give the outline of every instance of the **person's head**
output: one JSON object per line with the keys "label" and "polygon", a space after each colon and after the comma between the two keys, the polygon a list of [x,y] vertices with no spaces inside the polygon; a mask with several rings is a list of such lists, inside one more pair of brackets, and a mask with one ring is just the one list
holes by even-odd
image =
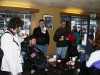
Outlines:
{"label": "person's head", "polygon": [[35,46],[36,44],[36,37],[34,35],[30,35],[28,38],[28,39],[30,42],[30,46]]}
{"label": "person's head", "polygon": [[95,36],[94,43],[95,47],[94,47],[96,50],[100,50],[100,19],[97,19],[97,24]]}
{"label": "person's head", "polygon": [[64,28],[66,27],[66,21],[61,21],[61,26],[59,27]]}
{"label": "person's head", "polygon": [[30,38],[30,46],[35,46],[36,44],[36,37],[33,35],[32,35],[28,38]]}
{"label": "person's head", "polygon": [[14,33],[14,34],[18,32],[20,27],[22,27],[23,23],[23,21],[18,17],[13,17],[13,19],[12,17],[8,23],[7,28],[8,26],[8,30],[9,30]]}
{"label": "person's head", "polygon": [[40,27],[44,27],[45,25],[45,21],[42,19],[39,20],[39,25]]}
{"label": "person's head", "polygon": [[100,50],[100,26],[98,26],[96,30],[95,41],[94,42],[95,48],[96,50]]}
{"label": "person's head", "polygon": [[66,30],[69,32],[71,32],[71,22],[70,21],[66,21]]}
{"label": "person's head", "polygon": [[76,32],[77,32],[77,27],[75,26],[73,26],[73,30],[71,31]]}
{"label": "person's head", "polygon": [[36,38],[32,38],[31,43],[32,45],[36,45]]}
{"label": "person's head", "polygon": [[94,32],[94,29],[92,28],[88,31],[92,33]]}

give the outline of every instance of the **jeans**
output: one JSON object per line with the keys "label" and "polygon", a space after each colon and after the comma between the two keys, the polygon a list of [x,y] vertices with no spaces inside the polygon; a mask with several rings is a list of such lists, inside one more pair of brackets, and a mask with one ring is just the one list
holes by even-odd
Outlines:
{"label": "jeans", "polygon": [[64,59],[67,53],[67,51],[68,47],[57,47],[57,58],[59,58]]}
{"label": "jeans", "polygon": [[37,45],[39,44],[36,45],[39,50],[40,48],[40,51],[44,53],[46,55],[47,55],[48,49],[48,45],[47,44],[45,45]]}
{"label": "jeans", "polygon": [[81,63],[85,61],[86,61],[86,54],[81,52],[79,53],[80,63]]}

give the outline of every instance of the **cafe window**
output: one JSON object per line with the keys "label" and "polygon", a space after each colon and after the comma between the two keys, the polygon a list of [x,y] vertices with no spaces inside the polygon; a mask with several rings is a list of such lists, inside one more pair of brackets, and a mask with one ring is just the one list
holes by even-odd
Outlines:
{"label": "cafe window", "polygon": [[2,35],[7,28],[7,23],[11,18],[12,17],[16,16],[20,17],[23,21],[24,22],[23,26],[20,31],[25,33],[25,34],[29,35],[31,26],[31,21],[32,23],[31,19],[32,21],[32,14],[30,13],[25,13],[11,12],[1,12],[0,15],[0,37]]}

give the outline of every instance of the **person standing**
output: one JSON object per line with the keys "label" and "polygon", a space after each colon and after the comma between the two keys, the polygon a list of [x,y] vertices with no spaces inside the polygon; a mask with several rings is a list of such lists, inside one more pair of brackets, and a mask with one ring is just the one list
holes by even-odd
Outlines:
{"label": "person standing", "polygon": [[93,47],[94,35],[94,30],[95,29],[91,28],[88,33],[87,38],[86,50],[85,50],[87,58],[88,60],[88,58],[93,51],[94,51]]}
{"label": "person standing", "polygon": [[[7,28],[7,29],[3,35],[2,34],[1,41],[1,49],[3,50],[4,54],[2,61],[1,70],[5,72],[10,73],[12,75],[21,75],[22,71],[23,72],[22,68],[23,58],[22,60],[21,50],[20,41],[18,36],[17,33],[18,32],[20,27],[23,25],[23,21],[18,17],[13,17],[13,19],[12,17],[8,23]],[[3,75],[5,75],[4,73]],[[8,73],[7,75],[9,75]]]}
{"label": "person standing", "polygon": [[64,59],[66,55],[67,49],[68,48],[67,45],[66,34],[67,34],[66,21],[62,21],[60,27],[56,30],[54,34],[54,38],[53,38],[56,43],[57,51],[57,58],[60,59],[58,58],[63,59]]}
{"label": "person standing", "polygon": [[39,26],[38,27],[34,29],[33,34],[33,36],[35,36],[37,41],[36,44],[37,48],[38,48],[46,55],[47,55],[49,42],[49,34],[45,25],[45,21],[42,19],[40,19],[39,22]]}

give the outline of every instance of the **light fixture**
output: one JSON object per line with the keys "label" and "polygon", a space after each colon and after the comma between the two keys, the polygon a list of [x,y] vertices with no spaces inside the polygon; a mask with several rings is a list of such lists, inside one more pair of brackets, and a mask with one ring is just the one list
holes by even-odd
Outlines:
{"label": "light fixture", "polygon": [[65,9],[64,8],[63,12],[68,13],[76,14],[80,14],[83,13],[83,10],[79,8],[70,7]]}
{"label": "light fixture", "polygon": [[27,3],[18,1],[0,1],[0,6],[1,6],[14,7],[15,7],[28,8],[32,8],[32,4],[31,3]]}

